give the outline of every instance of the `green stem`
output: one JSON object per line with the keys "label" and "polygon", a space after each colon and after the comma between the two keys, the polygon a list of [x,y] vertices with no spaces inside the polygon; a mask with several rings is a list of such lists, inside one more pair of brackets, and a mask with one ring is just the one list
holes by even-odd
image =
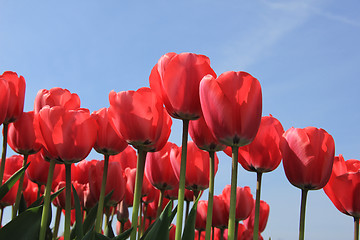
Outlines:
{"label": "green stem", "polygon": [[70,240],[70,235],[71,215],[71,163],[65,163],[65,168],[66,186],[65,191],[66,191],[65,210],[65,215],[64,234],[64,240]]}
{"label": "green stem", "polygon": [[55,223],[53,233],[53,240],[56,240],[57,238],[60,222],[61,216],[61,208],[59,207],[58,206],[56,212]]}
{"label": "green stem", "polygon": [[137,163],[137,167],[135,184],[134,197],[133,203],[132,222],[132,228],[133,228],[130,236],[130,240],[135,240],[137,231],[138,221],[139,207],[141,196],[142,185],[143,181],[144,169],[146,157],[146,152],[140,149],[138,149]]}
{"label": "green stem", "polygon": [[209,151],[210,161],[210,171],[209,178],[210,176],[209,186],[208,205],[207,214],[205,238],[205,240],[210,240],[211,230],[212,221],[213,205],[214,185],[214,178],[215,158],[215,152],[213,151]]}
{"label": "green stem", "polygon": [[215,227],[212,227],[212,240],[214,240],[215,232]]}
{"label": "green stem", "polygon": [[308,190],[306,189],[302,189],[301,204],[300,220],[299,235],[299,240],[304,240],[305,230],[304,232],[305,226],[305,217],[306,203]]}
{"label": "green stem", "polygon": [[255,210],[254,227],[253,238],[254,240],[258,240],[259,232],[259,225],[260,201],[261,186],[262,176],[262,172],[257,172],[257,180],[256,193]]}
{"label": "green stem", "polygon": [[0,186],[2,186],[3,176],[4,176],[5,164],[6,159],[7,143],[8,127],[8,123],[3,123],[3,143],[2,156],[0,166]]}
{"label": "green stem", "polygon": [[0,226],[2,226],[3,213],[4,207],[1,207],[0,210]]}
{"label": "green stem", "polygon": [[180,171],[179,182],[178,203],[177,214],[176,229],[175,236],[175,240],[180,240],[181,238],[182,229],[183,215],[184,202],[185,190],[185,184],[186,166],[187,154],[187,150],[188,132],[189,120],[184,119],[183,122],[182,146],[181,161]]}
{"label": "green stem", "polygon": [[38,188],[37,197],[38,200],[40,198],[41,190],[41,185],[39,184],[37,184]]}
{"label": "green stem", "polygon": [[[24,182],[24,178],[25,172],[20,178],[17,192],[16,199],[14,207],[14,210],[12,215],[12,219],[14,219],[16,217],[20,202],[21,198],[23,182]],[[28,158],[28,154],[24,154],[23,163],[22,167],[24,167],[26,164]]]}
{"label": "green stem", "polygon": [[[237,240],[238,236],[238,231],[239,221],[236,221],[235,228],[235,237]],[[223,235],[223,234],[222,233],[222,235]]]}
{"label": "green stem", "polygon": [[126,222],[120,221],[120,224],[119,235],[123,232],[125,223]]}
{"label": "green stem", "polygon": [[358,217],[354,217],[354,240],[359,240],[359,219]]}
{"label": "green stem", "polygon": [[96,232],[101,233],[101,227],[103,219],[103,215],[104,203],[105,192],[107,176],[108,168],[109,156],[108,154],[104,154],[104,167],[103,172],[102,181],[99,199],[97,213],[95,228],[95,230]]}
{"label": "green stem", "polygon": [[164,196],[164,191],[165,191],[163,188],[161,191],[160,189],[160,194],[159,198],[157,212],[156,217],[157,219],[160,215],[162,211],[162,208]]}
{"label": "green stem", "polygon": [[110,221],[110,211],[109,207],[105,207],[105,219],[104,224],[105,222],[104,226],[104,230],[107,229]]}
{"label": "green stem", "polygon": [[198,231],[198,240],[201,240],[201,232],[203,231],[199,230]]}
{"label": "green stem", "polygon": [[145,218],[145,214],[143,208],[143,202],[141,197],[140,201],[139,212],[139,220],[140,218],[139,223],[140,221],[139,230],[138,239],[140,239],[141,235],[142,237],[144,231],[143,231],[145,224],[145,222],[141,220],[143,219],[142,216],[143,214],[144,216],[144,220]]}
{"label": "green stem", "polygon": [[238,157],[238,146],[232,146],[232,166],[231,181],[231,185],[230,206],[229,212],[228,233],[228,240],[234,240],[235,228],[235,223],[236,203],[236,198],[237,178]]}
{"label": "green stem", "polygon": [[51,192],[51,188],[52,184],[53,176],[55,165],[55,160],[53,159],[50,160],[48,175],[47,181],[44,194],[44,202],[42,216],[41,221],[41,225],[39,237],[39,240],[45,240],[46,233],[48,226],[48,221],[49,211],[51,211],[50,200]]}
{"label": "green stem", "polygon": [[[220,240],[223,240],[224,239],[223,234],[224,236],[224,228],[221,228],[220,231]],[[237,227],[236,228],[237,230]],[[237,235],[236,234],[236,236],[237,236]],[[237,240],[237,237],[236,238]]]}

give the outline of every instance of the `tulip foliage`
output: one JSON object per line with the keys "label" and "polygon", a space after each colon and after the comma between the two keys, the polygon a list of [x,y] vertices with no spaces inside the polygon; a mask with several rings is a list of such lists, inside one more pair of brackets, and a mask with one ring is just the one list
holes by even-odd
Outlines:
{"label": "tulip foliage", "polygon": [[[358,239],[360,211],[359,178],[360,161],[352,159],[345,161],[342,155],[335,157],[335,144],[331,135],[321,128],[307,127],[302,129],[293,127],[285,131],[280,121],[271,115],[262,117],[262,89],[259,80],[247,72],[228,71],[217,76],[207,56],[193,53],[167,53],[161,57],[152,69],[149,78],[149,87],[109,93],[109,108],[104,107],[92,113],[81,105],[79,95],[59,87],[39,90],[34,101],[34,109],[24,113],[25,78],[14,72],[7,71],[0,75],[0,122],[3,126],[3,149],[0,167],[0,239],[132,239],[230,239],[261,239],[269,219],[270,204],[260,198],[261,176],[276,169],[283,159],[284,171],[289,182],[302,191],[299,238],[304,240],[306,199],[308,191],[322,189],[340,212],[353,217],[355,222],[354,239]],[[232,158],[231,183],[225,186],[220,195],[214,195],[215,174],[220,170],[217,151],[223,151]],[[237,187],[237,168],[239,164],[246,170],[257,173],[256,197],[249,186]],[[168,141],[172,126],[172,118],[183,120],[182,145]],[[2,224],[3,209],[13,205],[12,220]],[[103,160],[85,160],[93,149],[103,156]],[[6,157],[7,143],[18,155]],[[59,230],[63,211],[65,215],[64,228]],[[53,205],[56,209],[55,218],[50,218]],[[116,231],[112,231],[112,223],[116,221]],[[201,194],[208,189],[209,196]],[[132,207],[132,217],[128,216]],[[188,142],[188,133],[192,140]]]}

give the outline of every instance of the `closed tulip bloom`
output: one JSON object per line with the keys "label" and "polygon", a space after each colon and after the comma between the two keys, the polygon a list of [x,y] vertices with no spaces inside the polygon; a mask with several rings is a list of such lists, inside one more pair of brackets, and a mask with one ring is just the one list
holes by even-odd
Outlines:
{"label": "closed tulip bloom", "polygon": [[60,88],[58,87],[54,87],[49,90],[43,89],[39,90],[35,98],[34,105],[34,110],[35,114],[39,113],[39,112],[43,107],[47,105],[51,107],[58,106],[62,106],[66,109],[75,109],[80,108],[80,99],[76,93],[71,93],[69,90]]}
{"label": "closed tulip bloom", "polygon": [[280,148],[283,158],[283,164],[286,176],[291,184],[301,189],[314,190],[323,188],[329,180],[331,173],[334,159],[335,145],[332,136],[324,130],[313,127],[307,127],[303,129],[292,127],[285,132],[280,142]]}
{"label": "closed tulip bloom", "polygon": [[204,200],[199,200],[198,203],[196,211],[196,218],[195,225],[195,229],[200,231],[204,231],[206,227],[207,211],[208,205],[208,201]]}
{"label": "closed tulip bloom", "polygon": [[95,142],[94,149],[99,153],[111,155],[115,155],[123,151],[127,146],[127,144],[120,134],[116,132],[111,124],[110,124],[108,116],[108,108],[103,108],[99,110],[92,113],[91,115],[97,122],[99,127],[98,129],[97,138]]}
{"label": "closed tulip bloom", "polygon": [[200,99],[204,117],[207,125],[219,142],[228,146],[243,146],[250,143],[254,139],[260,125],[262,108],[262,96],[260,83],[256,78],[245,72],[231,72],[222,73],[217,79],[210,75],[205,76],[200,85]]}
{"label": "closed tulip bloom", "polygon": [[26,203],[27,208],[28,207],[37,200],[38,186],[37,184],[29,180],[26,188],[23,192],[24,199]]}
{"label": "closed tulip bloom", "polygon": [[[23,163],[23,159],[24,159],[22,155],[13,155],[7,158],[6,159],[6,164],[5,168],[4,175],[8,175],[11,176],[16,172],[22,168]],[[25,189],[27,185],[28,178],[26,176],[24,179],[23,185],[23,189]],[[16,188],[17,190],[17,187]]]}
{"label": "closed tulip bloom", "polygon": [[189,133],[191,137],[194,142],[198,147],[199,148],[206,151],[219,151],[223,150],[227,147],[219,142],[214,136],[208,127],[203,116],[202,115],[199,119],[192,121],[190,121],[189,126]]}
{"label": "closed tulip bloom", "polygon": [[4,122],[4,123],[8,123],[16,121],[21,115],[23,111],[26,84],[23,76],[19,76],[16,72],[7,71],[0,75],[0,79],[4,79],[8,82],[9,90],[9,98],[6,116]]}
{"label": "closed tulip bloom", "polygon": [[[122,171],[121,166],[118,162],[109,162],[109,165],[107,177],[105,191],[105,195],[109,194],[112,191],[114,191],[108,203],[113,206],[123,200],[125,192],[125,181],[122,175]],[[90,170],[89,176],[90,190],[92,195],[94,199],[98,200],[100,195],[101,184],[102,174],[104,167],[104,161],[98,161],[95,165],[91,165]]]}
{"label": "closed tulip bloom", "polygon": [[[84,208],[84,196],[83,192],[86,187],[82,184],[80,184],[76,181],[72,181],[72,185],[73,185],[76,191],[79,198],[81,207]],[[66,197],[65,190],[63,190],[54,200],[54,202],[53,202],[56,207],[60,207],[61,209],[65,209],[65,205]],[[60,189],[65,187],[65,185],[66,185],[64,181],[60,181],[55,189],[55,192],[60,190]],[[71,209],[73,209],[75,208],[74,201],[73,192],[71,188]]]}
{"label": "closed tulip bloom", "polygon": [[11,148],[16,152],[20,154],[27,155],[33,154],[39,151],[42,146],[38,138],[36,138],[35,129],[38,125],[34,123],[34,111],[24,112],[19,119],[15,122],[9,124],[8,135],[8,143]]}
{"label": "closed tulip bloom", "polygon": [[[130,195],[131,196],[125,196],[131,198],[131,204],[127,206],[131,206],[132,204],[132,200],[134,192],[135,185],[136,169],[137,168],[133,169],[128,168],[126,169],[125,169],[124,173],[126,177],[126,187]],[[145,174],[144,176],[142,186],[141,196],[143,197],[148,195],[153,189],[152,185],[151,184],[147,178]]]}
{"label": "closed tulip bloom", "polygon": [[[200,150],[193,141],[188,142],[188,147],[187,151],[188,155],[186,172],[185,183],[186,188],[198,191],[207,189],[209,186],[209,170],[210,166],[209,159],[209,155],[206,151]],[[178,154],[176,158],[171,158],[171,163],[175,173],[179,179],[180,170],[181,154]],[[216,174],[219,161],[215,154],[215,174]]]}
{"label": "closed tulip bloom", "polygon": [[[37,152],[39,153],[29,155],[28,160],[30,163],[27,169],[26,170],[26,174],[30,181],[40,185],[45,185],[47,181],[49,169],[49,162],[45,160],[41,152]],[[61,170],[61,165],[55,165],[53,176],[54,176],[54,180],[57,177]]]}
{"label": "closed tulip bloom", "polygon": [[352,216],[358,218],[360,217],[360,190],[360,161],[358,160],[352,159],[345,161],[341,154],[335,158],[331,176],[329,181],[324,188],[325,193],[330,199],[337,209],[344,214]]}
{"label": "closed tulip bloom", "polygon": [[226,229],[228,225],[229,216],[229,212],[227,211],[227,207],[223,196],[222,195],[218,195],[213,197],[213,207],[212,226],[214,227]]}
{"label": "closed tulip bloom", "polygon": [[168,142],[160,151],[156,152],[152,152],[147,154],[145,165],[145,175],[151,184],[160,190],[164,190],[173,189],[178,185],[178,180],[173,170],[170,159],[172,148],[179,148],[175,143]]}
{"label": "closed tulip bloom", "polygon": [[172,122],[170,117],[162,106],[162,102],[158,96],[149,88],[139,88],[137,91],[129,91],[117,93],[113,91],[110,92],[109,97],[110,104],[109,113],[110,122],[114,127],[118,134],[123,136],[124,140],[138,149],[141,149],[145,151],[158,151],[165,145],[170,134],[170,130]]}
{"label": "closed tulip bloom", "polygon": [[258,80],[246,72],[231,72],[222,73],[217,79],[210,75],[205,76],[200,85],[200,97],[204,118],[209,128],[217,139],[222,143],[228,146],[243,146],[250,143],[254,138],[258,130],[260,124],[262,108],[262,100],[261,87]]}
{"label": "closed tulip bloom", "polygon": [[[158,209],[159,202],[159,198],[156,198],[155,200],[149,203],[148,204],[145,210],[143,207],[144,211],[144,215],[145,217],[153,220],[154,219],[156,219],[156,217]],[[166,206],[169,202],[170,200],[165,198],[162,203],[161,210],[162,211]],[[159,197],[159,194],[158,195]]]}
{"label": "closed tulip bloom", "polygon": [[137,162],[137,157],[136,152],[132,146],[128,145],[123,151],[116,155],[113,155],[109,157],[109,161],[116,161],[120,163],[122,167],[123,171],[127,168],[132,168],[130,169],[136,168]]}
{"label": "closed tulip bloom", "polygon": [[[268,219],[269,215],[270,207],[265,201],[261,200],[260,202],[260,206],[259,231],[260,233],[264,231],[267,224]],[[253,210],[250,216],[245,220],[244,221],[244,225],[245,225],[247,229],[254,229],[254,224],[255,210],[253,207]]]}
{"label": "closed tulip bloom", "polygon": [[[280,122],[276,118],[269,116],[262,117],[259,129],[257,134],[254,140],[249,144],[245,146],[239,148],[239,162],[247,171],[260,172],[264,173],[272,171],[276,169],[280,163],[282,158],[281,153],[279,148],[280,140],[284,131],[284,130]],[[231,156],[231,148],[228,147],[225,151],[227,155]]]}
{"label": "closed tulip bloom", "polygon": [[[239,221],[244,220],[249,217],[254,207],[254,200],[250,187],[246,186],[244,187],[237,187],[236,209],[236,213],[235,217],[236,221]],[[226,204],[227,213],[228,211],[229,213],[230,203],[230,185],[226,185],[222,192],[222,195]]]}
{"label": "closed tulip bloom", "polygon": [[[9,190],[6,194],[1,200],[0,198],[0,208],[3,208],[7,206],[14,205],[16,200],[17,190],[19,185],[19,181],[17,181],[13,186],[13,187],[9,189]],[[3,184],[12,176],[9,174],[4,173],[4,175],[2,183]],[[25,186],[26,188],[26,185]]]}
{"label": "closed tulip bloom", "polygon": [[0,79],[0,103],[1,101],[0,108],[0,123],[1,125],[4,121],[6,117],[9,100],[10,91],[8,82],[5,79],[1,78]]}
{"label": "closed tulip bloom", "polygon": [[88,109],[84,109],[68,110],[61,106],[50,107],[46,106],[42,108],[37,116],[39,125],[39,136],[48,156],[46,157],[55,159],[61,163],[65,162],[72,163],[78,162],[86,157],[90,152],[95,143],[98,127],[96,121],[91,117]]}
{"label": "closed tulip bloom", "polygon": [[160,96],[161,96],[167,110],[172,117],[177,118],[190,120],[199,118],[201,115],[201,109],[199,97],[199,86],[200,82],[205,75],[210,74],[216,78],[216,74],[210,66],[210,61],[208,57],[192,53],[182,53],[178,54],[170,52],[162,56],[152,70],[149,78],[150,82],[150,87]]}

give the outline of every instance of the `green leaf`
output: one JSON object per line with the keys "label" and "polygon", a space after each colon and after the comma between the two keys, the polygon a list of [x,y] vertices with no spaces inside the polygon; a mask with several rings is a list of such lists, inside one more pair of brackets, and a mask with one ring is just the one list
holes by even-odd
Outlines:
{"label": "green leaf", "polygon": [[111,240],[111,238],[109,238],[99,233],[96,233],[95,231],[95,240]]}
{"label": "green leaf", "polygon": [[[29,208],[31,208],[39,206],[41,203],[42,205],[43,197],[42,195],[41,197],[38,198],[40,199],[38,199],[29,206]],[[51,194],[50,198],[50,202],[51,202],[66,188],[64,187],[60,189],[56,192],[52,194]]]}
{"label": "green leaf", "polygon": [[133,228],[131,228],[125,231],[121,234],[111,239],[114,240],[123,240],[127,239],[130,235],[132,231]]}
{"label": "green leaf", "polygon": [[195,225],[196,215],[197,205],[201,195],[200,193],[194,203],[192,208],[189,214],[186,222],[184,228],[183,234],[182,236],[182,240],[193,239],[194,239],[195,235]]}
{"label": "green leaf", "polygon": [[42,206],[38,206],[40,207],[31,208],[22,213],[7,224],[2,228],[0,230],[0,239],[15,239],[19,240],[38,239],[39,237],[40,226],[42,214]]}
{"label": "green leaf", "polygon": [[144,235],[141,239],[148,240],[156,239],[159,240],[168,240],[169,238],[169,227],[173,219],[172,208],[172,201],[170,201],[165,208],[159,217],[154,223],[150,230],[146,233]]}
{"label": "green leaf", "polygon": [[93,231],[93,227],[90,231],[88,231],[82,239],[83,240],[94,240],[95,238],[95,232]]}
{"label": "green leaf", "polygon": [[13,186],[20,178],[24,173],[26,169],[29,165],[31,163],[29,163],[27,164],[12,175],[0,188],[0,199],[2,199]]}
{"label": "green leaf", "polygon": [[115,235],[112,228],[112,221],[113,220],[109,221],[105,229],[105,236],[106,236],[112,239],[113,237],[114,239]]}
{"label": "green leaf", "polygon": [[[87,214],[83,224],[83,232],[84,234],[91,230],[92,229],[94,225],[96,218],[97,213],[98,203],[92,208],[91,208]],[[113,193],[113,191],[111,191],[107,196],[106,194],[104,201],[104,205],[109,201]]]}
{"label": "green leaf", "polygon": [[82,213],[81,209],[80,202],[78,195],[73,185],[72,186],[74,200],[75,210],[75,216],[76,220],[75,225],[71,232],[70,237],[70,239],[79,239],[83,238],[83,226]]}
{"label": "green leaf", "polygon": [[26,210],[27,208],[26,202],[24,198],[24,196],[22,193],[21,195],[19,207],[19,214],[20,214]]}

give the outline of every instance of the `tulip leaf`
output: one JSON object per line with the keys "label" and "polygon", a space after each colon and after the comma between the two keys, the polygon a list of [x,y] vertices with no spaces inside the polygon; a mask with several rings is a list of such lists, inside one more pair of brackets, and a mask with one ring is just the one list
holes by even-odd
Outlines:
{"label": "tulip leaf", "polygon": [[2,199],[13,186],[20,178],[22,176],[29,165],[31,163],[29,163],[25,165],[25,166],[21,168],[10,177],[0,188],[0,199]]}
{"label": "tulip leaf", "polygon": [[[96,218],[97,213],[98,203],[92,208],[91,208],[87,214],[83,224],[83,231],[84,235],[86,233],[92,229],[94,225]],[[104,201],[104,205],[109,201],[113,193],[113,191],[110,192],[110,193],[105,196]]]}
{"label": "tulip leaf", "polygon": [[123,240],[127,239],[130,235],[132,231],[132,228],[129,229],[125,231],[119,235],[111,239],[114,240]]}
{"label": "tulip leaf", "polygon": [[80,201],[77,193],[76,190],[72,184],[73,195],[74,199],[75,211],[75,216],[76,220],[75,225],[71,232],[70,239],[79,239],[83,238],[83,224],[82,213],[80,203]]}
{"label": "tulip leaf", "polygon": [[19,207],[19,213],[18,213],[19,215],[27,209],[27,205],[23,194],[21,194],[20,202]]}
{"label": "tulip leaf", "polygon": [[[41,203],[42,205],[43,197],[43,196],[40,197],[27,208],[31,208],[39,206]],[[64,187],[60,189],[56,192],[52,194],[51,194],[50,198],[50,202],[51,202],[66,188]]]}
{"label": "tulip leaf", "polygon": [[30,239],[38,239],[42,214],[42,206],[32,208],[28,209],[15,218],[7,224],[2,228],[0,230],[0,239],[15,239],[20,240],[25,239],[23,240]]}
{"label": "tulip leaf", "polygon": [[172,201],[170,201],[165,208],[159,217],[154,223],[149,231],[145,233],[143,237],[140,239],[149,240],[153,239],[162,240],[168,240],[169,238],[169,227],[174,216],[171,210],[172,210]]}
{"label": "tulip leaf", "polygon": [[191,210],[189,214],[185,224],[183,233],[182,238],[182,240],[193,239],[194,239],[195,235],[195,225],[197,206],[198,202],[201,196],[201,194],[199,194],[196,200],[193,205]]}
{"label": "tulip leaf", "polygon": [[112,239],[113,237],[114,239],[115,235],[112,228],[112,218],[107,224],[105,230],[105,236],[106,236]]}

